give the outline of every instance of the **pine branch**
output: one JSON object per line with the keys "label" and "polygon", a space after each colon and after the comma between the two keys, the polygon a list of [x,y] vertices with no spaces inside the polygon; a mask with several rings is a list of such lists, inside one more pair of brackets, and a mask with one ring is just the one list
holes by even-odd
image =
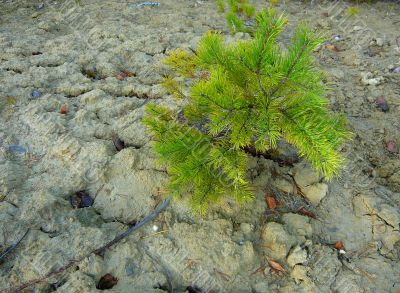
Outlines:
{"label": "pine branch", "polygon": [[[194,77],[190,81],[190,92],[183,110],[185,119],[176,119],[180,115],[171,116],[166,109],[159,111],[163,116],[159,118],[156,111],[151,108],[145,121],[157,141],[154,145],[155,150],[171,175],[169,190],[172,194],[190,196],[194,209],[204,211],[210,204],[222,199],[229,194],[239,202],[251,198],[250,185],[246,176],[246,150],[251,149],[264,152],[276,147],[278,139],[284,138],[298,148],[300,155],[308,159],[317,170],[323,173],[329,178],[338,173],[339,167],[343,160],[336,150],[344,140],[349,138],[349,133],[342,118],[329,113],[325,96],[326,87],[322,83],[320,71],[316,67],[312,54],[313,49],[321,43],[322,39],[302,25],[297,28],[287,52],[283,52],[277,42],[277,37],[283,30],[287,21],[283,16],[275,16],[273,10],[259,12],[256,17],[256,26],[252,32],[253,39],[241,41],[228,45],[223,41],[221,34],[209,32],[201,40],[197,51],[193,54],[196,58],[189,58]],[[230,13],[238,13],[246,7],[236,0],[229,0]],[[235,22],[241,20],[239,15],[234,15]],[[183,72],[172,66],[178,74]],[[206,78],[201,77],[203,72],[207,73]]]}

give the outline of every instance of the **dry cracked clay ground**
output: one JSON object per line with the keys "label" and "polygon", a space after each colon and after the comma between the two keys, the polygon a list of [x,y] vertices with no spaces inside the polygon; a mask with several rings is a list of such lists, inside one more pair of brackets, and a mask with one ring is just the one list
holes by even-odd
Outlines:
{"label": "dry cracked clay ground", "polygon": [[[251,158],[248,173],[256,190],[254,202],[239,208],[232,203],[213,208],[204,219],[191,213],[185,202],[175,201],[152,223],[99,255],[92,255],[63,273],[22,292],[99,292],[102,275],[110,274],[119,280],[107,292],[316,292],[354,293],[359,292],[400,292],[400,159],[399,155],[400,135],[400,3],[386,1],[359,5],[359,14],[347,16],[348,2],[282,1],[277,6],[278,11],[285,11],[289,19],[289,31],[302,19],[325,34],[330,40],[315,53],[331,90],[328,96],[332,110],[345,112],[355,138],[341,149],[348,160],[340,178],[327,182],[315,175],[308,165],[284,148],[279,156]],[[14,252],[0,264],[0,292],[41,276],[98,247],[150,213],[162,200],[162,191],[168,176],[156,164],[141,120],[145,103],[152,102],[178,107],[173,100],[162,92],[158,84],[165,69],[160,62],[170,50],[179,47],[195,49],[199,39],[206,30],[219,30],[230,39],[245,38],[243,34],[229,36],[224,18],[217,12],[214,1],[168,0],[140,5],[139,1],[98,1],[90,0],[45,2],[4,0],[0,5],[0,252],[13,244],[30,228],[29,232]],[[93,205],[86,208],[72,208],[70,197],[82,189],[94,199]],[[265,194],[275,196],[279,205],[274,212],[266,206]],[[118,152],[113,143],[116,136],[127,146]],[[258,7],[269,5],[258,0]]]}

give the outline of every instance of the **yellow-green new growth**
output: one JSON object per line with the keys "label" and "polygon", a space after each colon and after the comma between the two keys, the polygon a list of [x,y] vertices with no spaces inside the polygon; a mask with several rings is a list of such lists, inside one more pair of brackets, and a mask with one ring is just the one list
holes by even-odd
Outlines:
{"label": "yellow-green new growth", "polygon": [[246,177],[247,149],[254,148],[261,153],[276,147],[278,139],[284,139],[298,148],[299,154],[311,162],[315,169],[323,173],[328,179],[337,175],[343,160],[337,150],[344,140],[349,138],[350,134],[345,127],[345,121],[342,116],[328,111],[325,95],[326,88],[320,79],[322,75],[316,64],[311,52],[324,41],[321,37],[307,29],[304,25],[298,26],[293,35],[290,46],[284,52],[277,42],[277,38],[284,29],[287,21],[283,16],[276,16],[272,10],[260,12],[256,17],[256,26],[251,40],[243,40],[227,45],[220,33],[208,32],[202,39],[195,54],[177,50],[165,62],[173,69],[178,79],[190,81],[189,95],[185,96],[182,90],[184,82],[178,82],[175,77],[167,77],[164,83],[168,91],[178,97],[187,99],[186,106],[179,112],[174,112],[161,106],[151,105],[147,107],[147,114],[144,120],[154,137],[154,148],[162,163],[166,165],[171,178],[169,191],[178,196],[189,195],[194,208],[203,213],[210,204],[219,200],[224,195],[234,196],[239,202],[253,197]]}

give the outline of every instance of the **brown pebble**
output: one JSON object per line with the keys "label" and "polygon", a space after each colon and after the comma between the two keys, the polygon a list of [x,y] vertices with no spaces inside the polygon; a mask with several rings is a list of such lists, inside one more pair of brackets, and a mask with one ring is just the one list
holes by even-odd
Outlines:
{"label": "brown pebble", "polygon": [[326,48],[334,52],[338,52],[340,51],[336,45],[332,44],[328,44],[327,43]]}
{"label": "brown pebble", "polygon": [[96,287],[97,289],[101,290],[105,290],[113,288],[118,282],[118,278],[117,278],[112,275],[108,273],[101,277]]}
{"label": "brown pebble", "polygon": [[63,104],[60,109],[60,113],[63,114],[67,114],[68,110],[67,105],[65,104]]}
{"label": "brown pebble", "polygon": [[126,70],[123,70],[125,71],[121,71],[128,77],[134,77],[137,75],[135,74],[137,73]]}
{"label": "brown pebble", "polygon": [[123,80],[128,77],[132,77],[136,76],[136,73],[125,70],[123,71],[121,71],[116,77],[117,79],[122,81]]}
{"label": "brown pebble", "polygon": [[386,100],[383,96],[379,96],[381,97],[378,97],[375,101],[376,104],[379,109],[384,112],[388,112],[389,110],[389,106]]}
{"label": "brown pebble", "polygon": [[393,153],[397,153],[398,151],[397,145],[395,141],[391,140],[392,141],[388,141],[386,145],[386,149],[390,152]]}
{"label": "brown pebble", "polygon": [[121,81],[125,79],[127,76],[125,73],[122,72],[120,73],[116,76],[117,79]]}

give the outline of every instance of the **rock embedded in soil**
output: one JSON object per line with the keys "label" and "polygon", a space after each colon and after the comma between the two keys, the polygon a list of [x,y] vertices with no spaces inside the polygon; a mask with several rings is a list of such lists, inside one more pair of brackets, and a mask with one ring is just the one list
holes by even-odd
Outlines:
{"label": "rock embedded in soil", "polygon": [[320,203],[323,198],[327,195],[328,191],[328,185],[324,183],[317,183],[303,188],[302,191],[304,195],[312,204],[317,205]]}
{"label": "rock embedded in soil", "polygon": [[299,246],[295,246],[290,252],[287,258],[287,262],[291,268],[298,264],[302,264],[306,262],[308,256],[307,251]]}
{"label": "rock embedded in soil", "polygon": [[377,107],[384,112],[388,112],[390,108],[389,105],[386,100],[383,96],[379,96],[381,97],[378,97],[375,101]]}
{"label": "rock embedded in soil", "polygon": [[319,174],[305,161],[303,161],[295,165],[293,169],[294,179],[296,183],[301,189],[305,187],[309,186],[315,183],[319,182],[320,178]]}
{"label": "rock embedded in soil", "polygon": [[295,265],[291,272],[291,276],[294,280],[296,283],[300,283],[304,282],[309,284],[313,282],[311,280],[308,276],[308,271],[311,269],[307,267],[300,265]]}
{"label": "rock embedded in soil", "polygon": [[384,44],[384,42],[382,38],[376,38],[376,45],[380,47],[382,47]]}
{"label": "rock embedded in soil", "polygon": [[282,216],[282,219],[285,225],[285,229],[292,235],[295,235],[305,240],[311,237],[313,231],[312,226],[310,223],[310,218],[302,215],[291,213],[287,213]]}
{"label": "rock embedded in soil", "polygon": [[370,72],[362,72],[361,75],[361,80],[362,84],[366,85],[370,85],[375,86],[382,84],[384,82],[384,78],[382,76],[374,77],[374,75]]}
{"label": "rock embedded in soil", "polygon": [[248,223],[241,223],[240,226],[240,228],[244,235],[249,235],[253,230],[253,225]]}
{"label": "rock embedded in soil", "polygon": [[311,203],[315,205],[319,204],[321,200],[325,197],[328,191],[328,185],[324,183],[320,183],[320,176],[307,162],[303,161],[295,165],[293,170],[294,178],[296,183],[300,188],[304,195]]}
{"label": "rock embedded in soil", "polygon": [[286,231],[284,226],[278,223],[271,222],[264,225],[262,229],[262,233],[263,249],[266,255],[270,257],[275,260],[281,260],[279,261],[285,260],[288,253],[291,247],[296,244],[297,241],[295,236],[291,235]]}

